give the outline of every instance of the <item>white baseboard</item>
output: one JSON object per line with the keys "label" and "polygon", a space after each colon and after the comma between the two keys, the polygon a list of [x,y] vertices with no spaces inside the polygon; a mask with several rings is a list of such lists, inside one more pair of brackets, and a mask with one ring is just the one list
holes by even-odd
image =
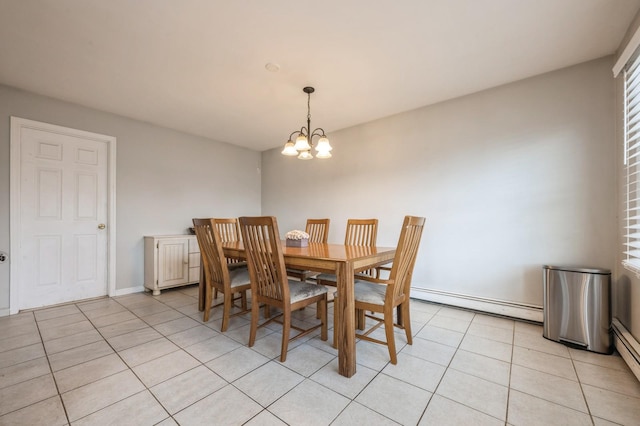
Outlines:
{"label": "white baseboard", "polygon": [[411,297],[417,299],[485,312],[493,314],[542,323],[543,321],[543,307],[499,300],[459,294],[421,288],[415,288],[411,287]]}
{"label": "white baseboard", "polygon": [[[110,297],[117,296],[121,296],[140,292],[144,292],[145,288],[144,286],[136,286],[138,287],[133,287],[122,289],[117,289],[115,294]],[[11,313],[9,308],[4,309],[0,309],[0,317],[7,316],[14,313]],[[60,305],[72,303],[76,303],[79,301],[74,301],[72,302],[67,302]],[[51,306],[57,306],[56,304]],[[99,297],[94,299],[99,299]],[[90,298],[86,300],[91,300]],[[14,312],[17,313],[19,312]]]}
{"label": "white baseboard", "polygon": [[635,376],[640,380],[640,344],[626,328],[617,318],[613,318],[612,325],[614,336],[614,342],[616,349],[629,367]]}
{"label": "white baseboard", "polygon": [[131,287],[122,289],[116,289],[116,291],[114,295],[111,296],[121,296],[130,294],[135,293],[144,292],[145,288],[144,286],[139,286],[135,287]]}

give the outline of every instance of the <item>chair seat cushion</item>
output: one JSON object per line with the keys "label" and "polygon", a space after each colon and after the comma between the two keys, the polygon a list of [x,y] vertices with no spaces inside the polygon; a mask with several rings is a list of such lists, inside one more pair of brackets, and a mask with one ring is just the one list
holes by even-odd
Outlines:
{"label": "chair seat cushion", "polygon": [[247,266],[247,262],[245,261],[242,261],[238,262],[228,263],[227,266],[229,270],[240,268],[246,268]]}
{"label": "chair seat cushion", "polygon": [[317,272],[312,271],[308,270],[304,270],[291,268],[287,268],[286,271],[288,275],[291,275],[295,277],[301,277],[308,278],[318,274]]}
{"label": "chair seat cushion", "polygon": [[248,270],[246,266],[244,267],[240,267],[229,270],[230,284],[231,288],[245,285],[250,283],[250,278]]}
{"label": "chair seat cushion", "polygon": [[298,269],[292,268],[286,268],[287,273],[304,273],[309,272],[311,271]]}
{"label": "chair seat cushion", "polygon": [[316,280],[320,280],[334,282],[334,283],[337,282],[337,279],[335,274],[331,274],[321,273],[323,274],[319,274],[316,278]]}
{"label": "chair seat cushion", "polygon": [[302,300],[325,293],[327,293],[327,289],[323,286],[297,281],[292,280],[288,280],[290,291],[290,295],[291,303],[295,303]]}
{"label": "chair seat cushion", "polygon": [[[335,274],[331,274],[321,273],[323,274],[319,274],[316,278],[317,281],[328,281],[333,283],[337,283],[337,279]],[[358,274],[354,274],[356,281],[358,278]]]}
{"label": "chair seat cushion", "polygon": [[368,303],[379,305],[384,305],[385,300],[385,296],[387,285],[376,284],[367,281],[357,280],[355,282],[355,300],[359,302]]}

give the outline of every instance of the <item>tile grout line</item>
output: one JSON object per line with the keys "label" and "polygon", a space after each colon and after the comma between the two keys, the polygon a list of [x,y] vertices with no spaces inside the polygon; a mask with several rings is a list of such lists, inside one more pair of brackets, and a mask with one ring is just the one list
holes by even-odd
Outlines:
{"label": "tile grout line", "polygon": [[512,330],[512,334],[511,351],[509,367],[509,375],[507,389],[507,397],[505,415],[505,420],[504,424],[507,425],[509,420],[509,403],[512,389],[511,385],[513,365],[516,334],[516,326],[514,321]]}
{"label": "tile grout line", "polygon": [[[156,396],[136,374],[136,376],[149,392],[163,408],[169,415],[171,419],[175,420],[174,416],[186,410],[195,404],[209,397],[222,389],[227,386],[232,386],[241,393],[249,398],[257,404],[263,409],[261,410],[266,410],[267,408],[262,406],[258,401],[256,401],[232,383],[228,381],[209,368],[205,363],[194,357],[185,350],[185,347],[178,345],[174,342],[171,343],[176,344],[180,350],[184,351],[194,358],[199,364],[191,369],[188,370],[181,373],[182,375],[188,371],[192,371],[192,370],[201,366],[212,372],[212,373],[221,378],[227,384],[221,388],[194,401],[186,406],[182,408],[174,414],[169,413],[162,403],[158,400]],[[181,313],[185,318],[189,318],[193,319],[192,317],[186,314],[181,312],[174,308],[170,306],[165,304],[165,305],[174,310]],[[134,315],[146,323],[146,321],[133,312],[126,306],[122,305],[122,306]],[[163,381],[153,386],[156,386],[178,376],[174,376]],[[170,341],[169,337],[161,333],[160,333],[164,338]],[[203,323],[188,329],[194,328],[200,325],[210,328]],[[270,362],[276,358],[269,358],[268,360],[264,365]],[[158,300],[154,298],[152,299],[164,304],[163,302]],[[250,373],[251,372],[246,372],[242,377]],[[200,343],[200,342],[189,345],[191,346]],[[154,328],[153,326],[149,325],[150,327]],[[257,413],[256,416],[260,414],[261,413]],[[220,332],[219,335],[223,335]],[[259,366],[255,369],[260,368]],[[170,320],[165,322],[172,321]],[[180,333],[178,332],[173,334]],[[207,340],[209,339],[205,339],[205,341]],[[230,338],[233,340],[235,339]],[[134,374],[133,370],[131,369]],[[182,330],[185,331],[187,330]]]}
{"label": "tile grout line", "polygon": [[[451,371],[458,371],[464,374],[467,374],[471,376],[483,380],[487,380],[478,376],[472,375],[472,374],[457,370],[451,367],[451,364],[459,350],[465,351],[460,347],[470,328],[473,323],[473,321],[478,313],[474,311],[464,310],[468,312],[474,313],[459,343],[455,348],[456,349],[451,358],[449,362],[445,368],[445,371],[434,390],[432,397],[436,394],[437,390],[445,376],[447,372],[451,368]],[[493,418],[497,420],[502,421],[502,420],[490,414],[486,413],[468,405],[441,395],[439,396],[455,403],[466,407],[472,410]],[[492,359],[497,359],[492,357],[480,354],[473,352],[469,352],[474,354]],[[426,412],[431,401],[431,398],[422,415],[420,421],[422,418]],[[423,328],[430,324],[431,318],[423,327]],[[504,424],[507,425],[506,412],[505,417]],[[494,382],[488,381],[500,386],[504,386]],[[506,407],[508,410],[508,400],[507,398]],[[432,327],[442,328],[438,326],[432,325]],[[509,392],[509,386],[507,386],[507,392]],[[453,331],[455,330],[443,329],[449,331]],[[513,341],[511,345],[513,349],[513,343]],[[513,334],[516,331],[512,331]],[[437,313],[433,316],[437,315]],[[511,351],[513,354],[513,350]]]}
{"label": "tile grout line", "polygon": [[588,414],[591,420],[592,424],[595,424],[593,416],[593,414],[589,405],[586,395],[584,391],[583,385],[579,375],[572,355],[570,350],[568,350],[569,356],[570,361],[577,379],[580,390],[581,393],[587,410],[587,414]]}
{"label": "tile grout line", "polygon": [[[129,370],[144,387],[144,391],[139,392],[135,394],[136,395],[145,391],[149,393],[158,404],[163,409],[170,419],[175,420],[172,414],[168,412],[167,408],[161,403],[156,396],[150,389],[142,379],[136,373],[133,369],[122,357],[119,352],[115,349],[95,326],[94,327],[105,341],[118,356],[124,364]],[[137,313],[132,312],[130,308],[122,304],[115,299],[116,303],[117,303],[137,318],[141,320],[151,328],[154,328],[136,314]],[[125,399],[110,404],[110,406],[115,404],[124,400]],[[167,339],[167,336],[165,336],[160,333],[163,337],[163,338]],[[185,350],[182,347],[178,346],[181,350]],[[108,407],[104,407],[97,411],[99,411]],[[165,419],[157,423],[160,423],[166,420],[166,417]],[[125,398],[126,399],[134,395],[130,395],[129,397]],[[175,308],[169,307],[173,310]],[[136,345],[132,347],[139,346],[140,345]],[[170,380],[170,378],[164,381]],[[191,371],[191,369],[186,371]],[[159,384],[165,381],[158,383]],[[200,361],[196,359],[198,362]],[[197,366],[193,368],[197,368]]]}
{"label": "tile grout line", "polygon": [[[65,402],[64,401],[60,392],[57,380],[52,368],[50,359],[49,358],[49,354],[46,348],[40,329],[39,321],[37,319],[34,310],[33,316],[38,332],[40,339],[40,343],[42,344],[46,359],[49,367],[50,373],[54,382],[55,387],[57,394],[56,396],[58,397],[62,406],[68,425],[72,424],[71,423]],[[75,308],[79,310],[74,303]]]}
{"label": "tile grout line", "polygon": [[[136,377],[144,387],[144,391],[137,392],[124,398],[114,402],[82,417],[74,421],[80,420],[116,404],[145,391],[149,392],[152,396],[165,411],[170,418],[172,418],[171,414],[166,409],[149,389],[146,385],[121,356],[120,354],[104,336],[91,320],[88,318],[83,310],[76,306],[76,307],[85,317],[91,324],[94,329],[100,336],[103,340],[113,351],[130,372]],[[105,378],[121,373],[119,372],[101,378],[90,383],[85,384],[84,386],[94,383]],[[121,304],[116,299],[112,299],[129,312],[135,315],[129,308]],[[63,395],[59,393],[61,400]],[[66,418],[69,420],[68,413]],[[65,414],[66,412],[66,406],[65,408]],[[71,424],[70,420],[68,424]]]}

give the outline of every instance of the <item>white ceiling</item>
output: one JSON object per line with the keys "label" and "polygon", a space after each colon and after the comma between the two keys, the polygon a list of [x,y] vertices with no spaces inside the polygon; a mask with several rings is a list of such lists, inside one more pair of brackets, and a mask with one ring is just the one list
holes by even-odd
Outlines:
{"label": "white ceiling", "polygon": [[[255,0],[0,0],[0,83],[259,151],[281,146],[291,132],[306,124],[306,96],[301,89],[308,84],[316,87],[311,99],[312,127],[323,127],[328,134],[337,130],[614,53],[640,5],[638,0]],[[265,70],[268,61],[280,65],[279,73]]]}

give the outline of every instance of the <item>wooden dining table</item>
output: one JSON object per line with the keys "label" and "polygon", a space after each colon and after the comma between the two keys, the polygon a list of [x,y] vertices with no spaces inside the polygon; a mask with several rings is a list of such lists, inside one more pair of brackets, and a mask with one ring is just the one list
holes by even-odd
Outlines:
{"label": "wooden dining table", "polygon": [[[286,267],[335,274],[337,279],[337,289],[338,297],[334,306],[334,313],[338,318],[337,342],[339,365],[339,374],[349,378],[356,373],[355,324],[354,281],[354,273],[390,263],[395,255],[396,248],[355,246],[339,244],[317,243],[309,243],[308,247],[288,247],[283,240],[282,245]],[[245,259],[244,247],[241,242],[223,243],[225,257]],[[201,284],[201,296],[203,288]]]}

